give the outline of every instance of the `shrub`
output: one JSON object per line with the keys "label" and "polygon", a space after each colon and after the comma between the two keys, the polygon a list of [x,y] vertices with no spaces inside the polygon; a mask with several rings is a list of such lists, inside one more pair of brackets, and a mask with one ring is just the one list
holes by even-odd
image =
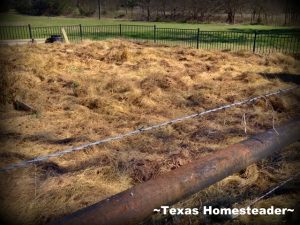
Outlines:
{"label": "shrub", "polygon": [[39,15],[56,15],[69,14],[73,12],[75,7],[76,7],[72,0],[17,0],[19,1],[15,1],[15,8],[18,12],[22,14]]}
{"label": "shrub", "polygon": [[33,13],[33,9],[32,0],[19,0],[14,2],[16,11],[22,14],[31,14]]}
{"label": "shrub", "polygon": [[93,15],[96,11],[96,4],[92,4],[89,2],[85,0],[78,0],[77,5],[78,8],[81,15],[85,16],[89,16]]}
{"label": "shrub", "polygon": [[5,12],[9,11],[9,10],[11,7],[11,1],[9,0],[3,0],[1,1],[0,2],[0,12]]}

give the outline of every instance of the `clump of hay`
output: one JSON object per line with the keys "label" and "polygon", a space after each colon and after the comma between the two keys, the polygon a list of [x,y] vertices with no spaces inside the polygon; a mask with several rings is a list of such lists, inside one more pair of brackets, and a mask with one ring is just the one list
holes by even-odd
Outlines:
{"label": "clump of hay", "polygon": [[103,60],[106,62],[112,63],[116,63],[119,64],[127,61],[129,56],[127,48],[124,46],[120,46],[118,47],[112,47],[107,54],[104,55]]}

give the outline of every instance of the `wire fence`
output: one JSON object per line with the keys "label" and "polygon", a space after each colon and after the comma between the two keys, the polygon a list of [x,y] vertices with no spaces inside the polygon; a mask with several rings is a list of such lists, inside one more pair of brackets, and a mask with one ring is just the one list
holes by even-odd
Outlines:
{"label": "wire fence", "polygon": [[[297,178],[300,176],[300,173],[296,173],[296,175],[294,175],[287,179],[288,180],[283,181],[276,186],[271,189],[267,192],[261,196],[252,201],[252,202],[245,207],[243,208],[247,208],[252,206],[263,199],[269,196],[277,190],[279,189],[288,183]],[[239,214],[235,215],[231,215],[231,219],[235,219],[241,215]]]}
{"label": "wire fence", "polygon": [[80,25],[64,26],[48,26],[38,27],[29,25],[25,26],[0,26],[0,40],[10,40],[27,39],[31,40],[48,38],[52,35],[61,35],[61,29],[64,28],[71,42],[79,42],[85,39],[96,40],[102,40],[112,38],[120,38],[145,41],[168,45],[180,45],[199,49],[233,51],[245,50],[263,54],[276,52],[287,53],[300,53],[300,30],[288,31],[251,31],[247,32],[235,31],[203,31],[199,29],[160,28],[156,26],[134,25],[120,25],[104,25],[84,26]]}
{"label": "wire fence", "polygon": [[28,160],[12,164],[2,168],[0,168],[0,172],[6,172],[14,169],[26,167],[32,164],[40,163],[40,162],[48,160],[52,158],[58,157],[85,149],[94,146],[114,141],[119,140],[132,136],[146,132],[163,127],[190,119],[196,118],[211,113],[239,106],[246,104],[249,104],[261,99],[265,99],[268,97],[278,95],[289,92],[296,89],[300,87],[300,86],[295,86],[290,88],[279,90],[266,94],[236,102],[231,104],[225,105],[215,108],[180,117],[163,122],[151,126],[145,127],[131,131],[127,133],[121,134],[111,137],[106,138],[96,141],[81,145],[76,147],[72,147],[64,150],[60,150],[54,153],[49,154],[44,156],[41,156]]}

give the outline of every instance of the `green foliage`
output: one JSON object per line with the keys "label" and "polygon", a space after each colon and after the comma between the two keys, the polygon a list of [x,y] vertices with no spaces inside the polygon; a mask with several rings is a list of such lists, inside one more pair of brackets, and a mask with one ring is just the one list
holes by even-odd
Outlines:
{"label": "green foliage", "polygon": [[47,0],[32,0],[32,7],[31,11],[32,13],[30,14],[37,15],[42,15],[46,13],[44,12],[46,12],[48,8],[48,4]]}
{"label": "green foliage", "polygon": [[32,0],[17,0],[19,1],[15,1],[14,5],[17,12],[21,13],[22,14],[32,14],[33,7]]}
{"label": "green foliage", "polygon": [[68,0],[48,0],[48,14],[51,15],[58,15],[67,14],[71,8],[73,8],[75,7],[71,7],[70,1]]}
{"label": "green foliage", "polygon": [[0,12],[5,12],[9,11],[10,7],[11,9],[12,3],[11,5],[11,0],[1,0],[0,3]]}
{"label": "green foliage", "polygon": [[19,1],[15,1],[15,8],[18,12],[22,14],[37,15],[64,15],[73,12],[76,7],[72,2],[71,0],[17,0]]}
{"label": "green foliage", "polygon": [[93,15],[96,11],[97,6],[95,2],[95,1],[78,0],[77,2],[77,6],[81,15],[85,16],[89,16]]}
{"label": "green foliage", "polygon": [[132,8],[136,6],[137,6],[138,1],[136,0],[126,0],[126,3],[125,3],[127,7]]}

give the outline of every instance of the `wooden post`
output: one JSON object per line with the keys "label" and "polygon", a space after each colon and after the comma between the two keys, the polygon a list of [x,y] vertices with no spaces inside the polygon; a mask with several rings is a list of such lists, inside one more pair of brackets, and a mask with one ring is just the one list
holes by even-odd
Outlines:
{"label": "wooden post", "polygon": [[67,34],[64,28],[61,28],[62,33],[66,44],[70,44]]}

